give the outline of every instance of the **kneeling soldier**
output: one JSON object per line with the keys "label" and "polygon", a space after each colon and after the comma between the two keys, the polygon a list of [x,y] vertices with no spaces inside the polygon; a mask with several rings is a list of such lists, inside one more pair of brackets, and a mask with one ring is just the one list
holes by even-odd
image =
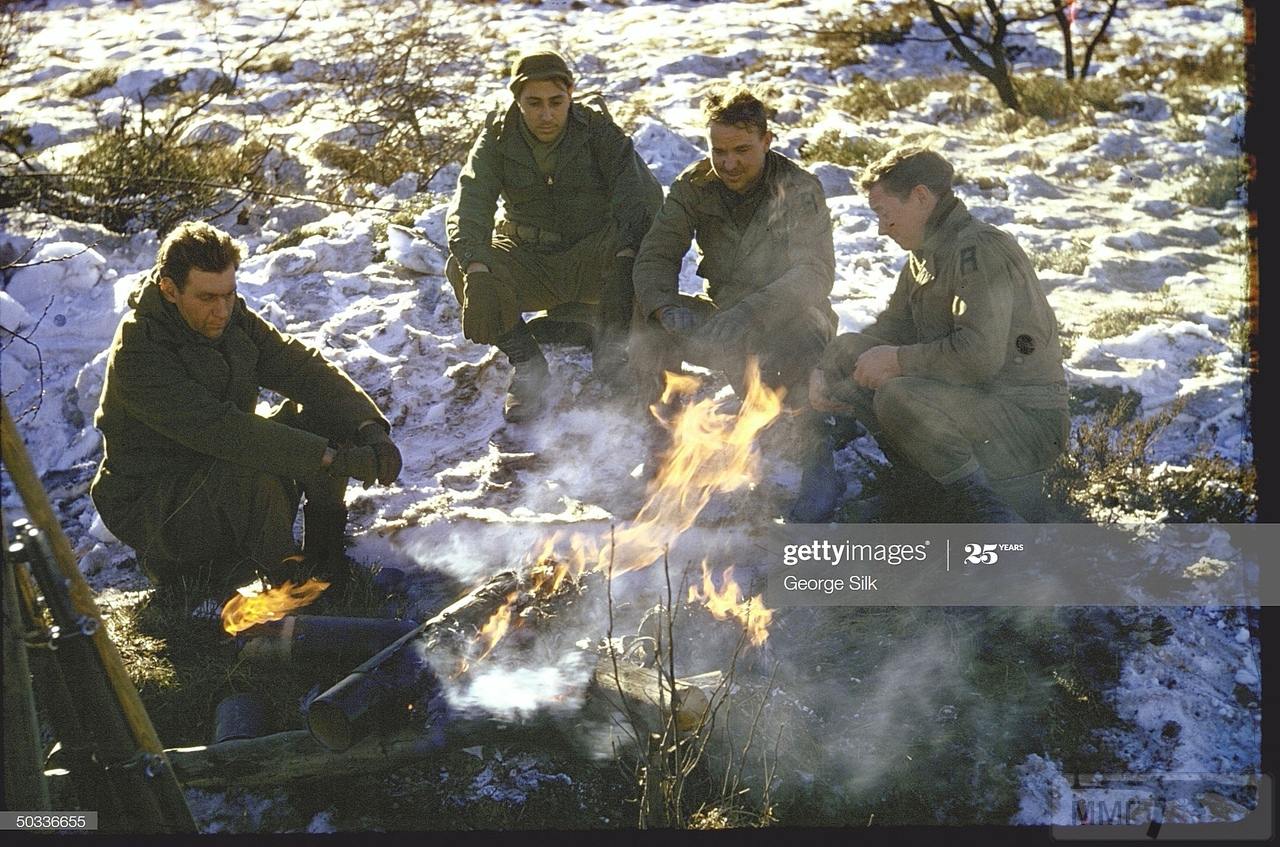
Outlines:
{"label": "kneeling soldier", "polygon": [[[275,582],[290,573],[284,561],[297,558],[292,529],[300,499],[305,494],[305,559],[316,574],[338,578],[346,569],[343,541],[347,512],[343,500],[348,478],[390,484],[401,471],[401,455],[389,436],[389,424],[367,394],[316,351],[281,333],[247,307],[236,291],[236,273],[244,247],[207,223],[184,223],[164,239],[149,277],[129,301],[134,310],[121,321],[111,348],[96,424],[104,438],[104,457],[91,487],[91,497],[108,530],[137,552],[141,567],[157,585],[185,576],[213,562],[215,580],[225,587],[263,574]],[[263,387],[290,399],[267,418],[254,413]]]}
{"label": "kneeling soldier", "polygon": [[[503,412],[508,421],[526,421],[541,411],[548,375],[547,362],[521,313],[576,303],[597,304],[599,330],[593,350],[593,371],[607,383],[617,384],[625,361],[626,334],[633,304],[632,267],[636,250],[662,200],[662,190],[628,138],[606,114],[573,102],[573,78],[563,58],[552,51],[520,55],[513,64],[509,86],[515,103],[490,113],[461,173],[446,222],[450,255],[445,271],[461,304],[463,333],[471,341],[496,345],[515,367]],[[504,200],[504,219],[494,226],[498,197]]]}
{"label": "kneeling soldier", "polygon": [[[710,93],[704,103],[710,156],[690,166],[675,181],[635,261],[637,312],[632,344],[633,369],[652,399],[657,396],[663,371],[679,371],[681,360],[722,370],[740,394],[748,358],[757,360],[764,384],[788,387],[787,402],[804,407],[809,375],[839,324],[828,299],[835,279],[832,224],[821,185],[815,177],[772,149],[765,104],[747,90]],[[811,414],[804,422],[806,476],[833,463],[830,439],[822,415]],[[707,280],[705,295],[691,296],[679,293],[679,273],[692,239],[702,256],[696,273]]]}
{"label": "kneeling soldier", "polygon": [[[830,346],[812,377],[810,399],[816,409],[853,415],[867,427],[898,472],[915,476],[914,495],[936,484],[952,516],[977,522],[1019,522],[1023,519],[992,486],[1008,492],[1034,488],[1064,447],[1069,433],[1067,394],[1057,322],[1029,259],[1011,235],[975,219],[952,192],[953,166],[935,152],[916,146],[894,151],[869,167],[861,181],[881,232],[911,252],[885,310],[863,332],[840,335]],[[1035,503],[1039,490],[1028,490],[1028,502]]]}

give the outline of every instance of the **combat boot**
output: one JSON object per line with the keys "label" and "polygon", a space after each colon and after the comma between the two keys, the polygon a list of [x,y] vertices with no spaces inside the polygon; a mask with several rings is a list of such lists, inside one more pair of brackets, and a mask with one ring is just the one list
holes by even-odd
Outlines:
{"label": "combat boot", "polygon": [[633,385],[629,379],[627,348],[625,342],[608,339],[602,339],[592,350],[592,376],[595,381],[611,394],[617,394]]}
{"label": "combat boot", "polygon": [[304,507],[304,530],[303,559],[304,569],[309,575],[333,583],[345,582],[350,576],[350,563],[345,554],[345,531],[348,515],[346,507],[338,507],[328,502],[308,500]]}
{"label": "combat boot", "polygon": [[980,468],[977,471],[944,487],[951,497],[955,514],[975,523],[1026,523],[1023,518],[994,492],[984,470]]}
{"label": "combat boot", "polygon": [[834,435],[824,418],[810,421],[805,429],[813,440],[807,452],[798,496],[787,515],[787,521],[791,523],[822,523],[830,519],[841,502],[847,486],[836,468],[834,460]]}
{"label": "combat boot", "polygon": [[506,394],[503,411],[504,417],[510,423],[522,423],[533,419],[543,410],[546,399],[545,394],[549,381],[549,371],[546,359],[540,356],[521,362],[513,363],[514,371]]}
{"label": "combat boot", "polygon": [[503,416],[510,423],[521,423],[532,419],[540,413],[545,403],[545,393],[549,380],[549,369],[541,349],[527,325],[521,320],[515,327],[498,341],[497,345],[507,356],[514,370],[504,403]]}

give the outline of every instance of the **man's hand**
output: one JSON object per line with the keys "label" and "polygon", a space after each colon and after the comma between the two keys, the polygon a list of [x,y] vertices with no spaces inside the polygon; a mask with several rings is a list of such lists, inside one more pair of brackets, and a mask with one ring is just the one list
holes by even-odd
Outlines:
{"label": "man's hand", "polygon": [[668,305],[658,308],[657,313],[657,318],[664,331],[675,334],[682,334],[690,332],[698,326],[698,317],[692,310],[682,306]]}
{"label": "man's hand", "polygon": [[809,383],[809,403],[815,410],[826,413],[854,414],[854,407],[836,400],[829,395],[826,376],[821,368],[816,368],[810,372]]}
{"label": "man's hand", "polygon": [[371,447],[374,451],[377,463],[377,482],[386,485],[395,481],[402,469],[403,463],[401,453],[381,424],[374,422],[367,424],[360,428],[357,434],[357,443],[362,446]]}
{"label": "man's hand", "polygon": [[858,358],[852,375],[855,382],[862,387],[877,390],[887,381],[903,374],[897,358],[897,346],[880,345],[864,351]]}
{"label": "man's hand", "polygon": [[464,336],[475,343],[494,344],[504,333],[518,322],[519,312],[517,306],[515,292],[494,274],[486,269],[468,272],[464,277],[463,294],[464,301],[462,319]]}
{"label": "man's hand", "polygon": [[378,480],[379,464],[376,452],[372,446],[355,446],[337,450],[328,466],[328,471],[331,476],[343,478],[352,478],[360,480],[366,489]]}
{"label": "man's hand", "polygon": [[742,304],[719,312],[709,320],[702,330],[702,336],[705,341],[711,344],[726,346],[736,344],[742,340],[754,323],[751,314]]}

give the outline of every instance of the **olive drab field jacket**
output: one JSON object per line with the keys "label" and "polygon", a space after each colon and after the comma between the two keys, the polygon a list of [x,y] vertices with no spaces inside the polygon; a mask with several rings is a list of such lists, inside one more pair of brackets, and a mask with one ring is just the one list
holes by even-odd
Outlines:
{"label": "olive drab field jacket", "polygon": [[[904,375],[926,377],[949,383],[982,387],[1028,408],[1067,408],[1067,392],[1057,321],[1029,259],[1011,234],[975,219],[960,200],[952,198],[950,208],[941,208],[922,245],[909,256],[885,310],[862,332],[898,346],[898,361]],[[822,368],[837,374],[853,371],[853,361],[843,361],[839,338],[825,353]]]}
{"label": "olive drab field jacket", "polygon": [[696,273],[707,281],[706,293],[720,310],[744,304],[763,325],[784,321],[808,305],[818,308],[835,320],[829,301],[835,275],[831,220],[820,181],[782,155],[768,151],[763,176],[765,194],[744,229],[735,224],[723,195],[724,189],[707,158],[687,168],[675,181],[637,257],[634,269],[637,304],[645,316],[677,301],[680,266],[692,240],[696,240],[701,259]]}
{"label": "olive drab field jacket", "polygon": [[142,496],[156,477],[192,474],[211,458],[294,479],[319,469],[328,438],[255,415],[261,388],[274,391],[315,410],[333,438],[352,437],[361,421],[374,420],[390,428],[369,395],[317,351],[278,331],[238,299],[229,323],[220,338],[211,340],[189,328],[174,305],[165,300],[157,283],[149,281],[129,299],[133,310],[120,322],[109,354],[106,377],[95,422],[104,439],[104,457],[91,486],[91,497],[107,525]]}
{"label": "olive drab field jacket", "polygon": [[536,234],[532,240],[564,250],[613,221],[618,231],[618,249],[638,247],[663,199],[662,188],[620,128],[604,113],[576,102],[571,105],[564,132],[557,145],[555,170],[545,177],[537,167],[532,151],[521,132],[522,117],[516,104],[490,112],[464,166],[447,214],[446,227],[450,252],[464,270],[472,261],[490,263],[497,201],[503,199],[505,221]]}

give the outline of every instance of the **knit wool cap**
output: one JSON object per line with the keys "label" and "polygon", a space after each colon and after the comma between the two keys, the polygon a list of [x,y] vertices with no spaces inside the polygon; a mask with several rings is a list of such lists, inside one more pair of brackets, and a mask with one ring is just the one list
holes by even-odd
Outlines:
{"label": "knit wool cap", "polygon": [[531,81],[550,79],[560,79],[570,88],[573,84],[573,77],[563,57],[558,53],[551,51],[539,51],[518,56],[513,62],[510,77],[509,88],[517,97],[524,83]]}

